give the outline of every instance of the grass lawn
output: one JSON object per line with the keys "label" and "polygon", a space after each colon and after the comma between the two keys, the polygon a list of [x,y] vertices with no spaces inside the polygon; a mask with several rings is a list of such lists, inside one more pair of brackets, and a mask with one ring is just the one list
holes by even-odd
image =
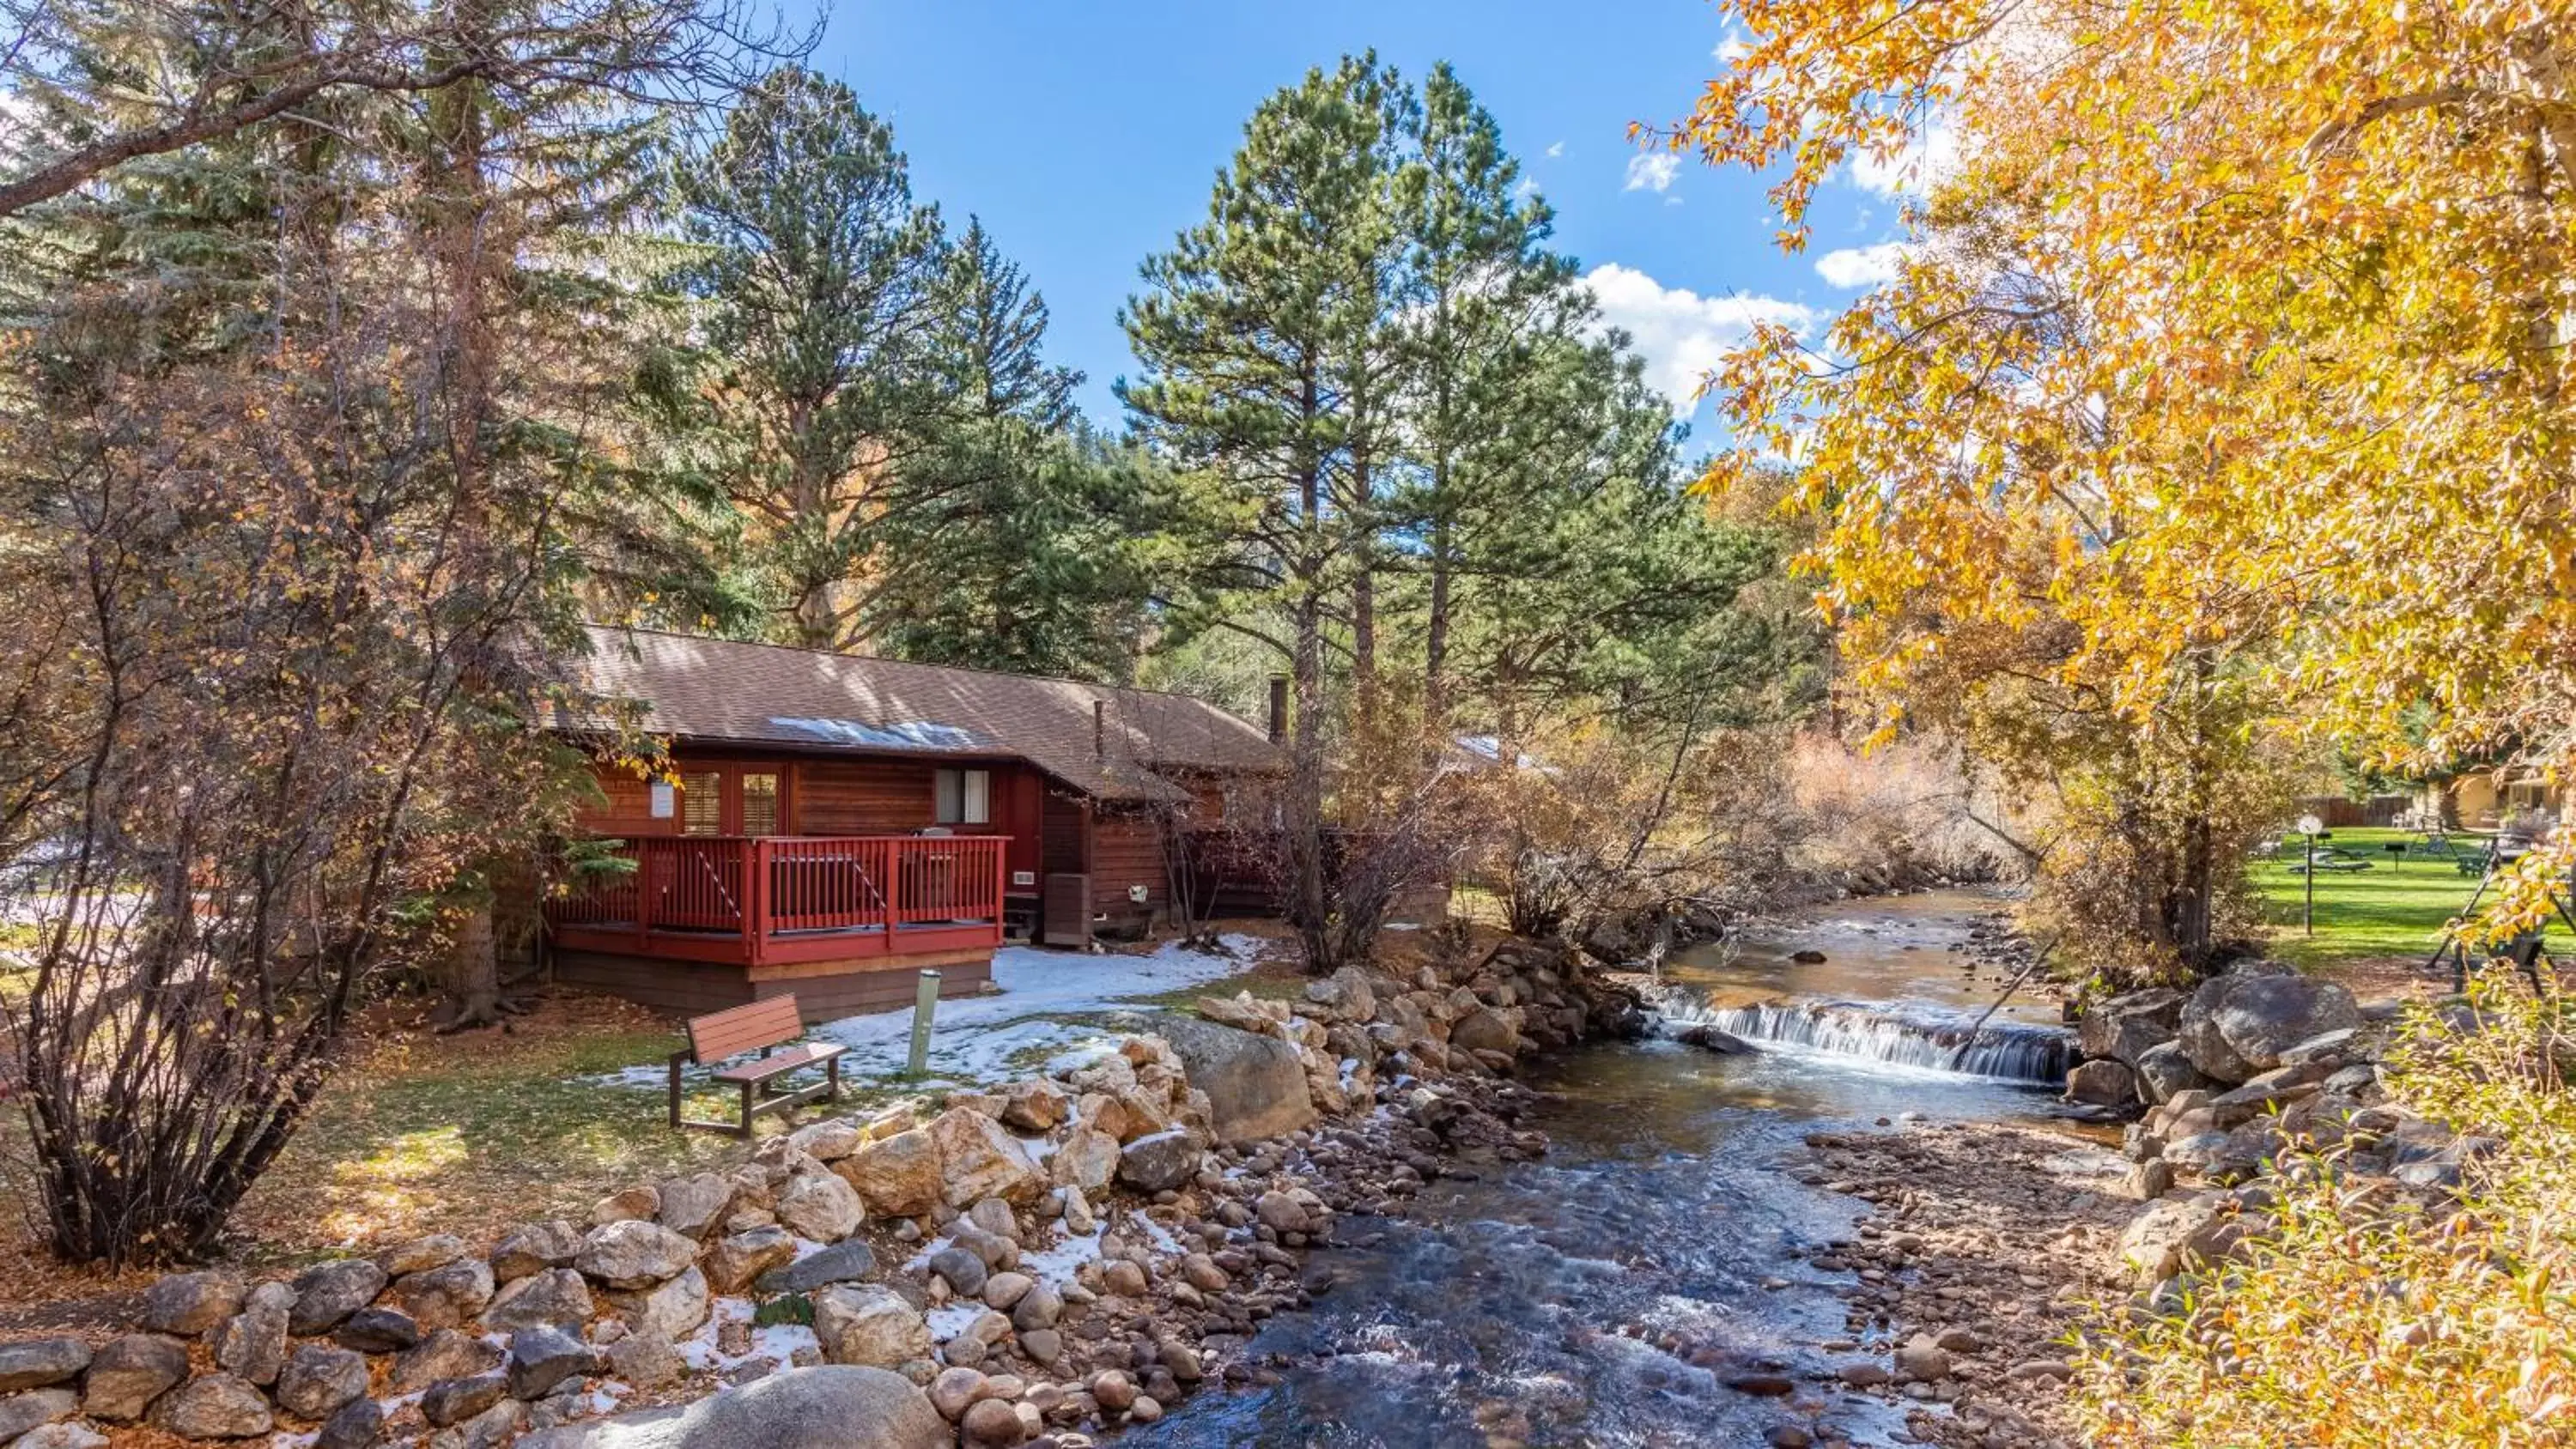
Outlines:
{"label": "grass lawn", "polygon": [[[2372,861],[2371,870],[2318,872],[2315,882],[2315,935],[2303,934],[2300,921],[2307,879],[2290,868],[2302,859],[2302,842],[2296,835],[2285,838],[2279,861],[2254,862],[2249,872],[2281,958],[2305,967],[2421,962],[2432,953],[2448,921],[2462,911],[2478,884],[2476,876],[2462,875],[2453,860],[2410,853],[2393,862],[2383,847],[2389,841],[2418,842],[2413,832],[2372,828],[2337,829],[2320,847],[2330,844]],[[2563,926],[2548,938],[2550,952],[2563,958],[2572,944]]]}

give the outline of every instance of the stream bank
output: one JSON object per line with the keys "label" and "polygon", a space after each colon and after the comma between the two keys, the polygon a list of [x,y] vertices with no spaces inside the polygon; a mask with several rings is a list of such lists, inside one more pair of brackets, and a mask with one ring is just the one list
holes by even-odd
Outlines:
{"label": "stream bank", "polygon": [[[1668,1032],[1695,1020],[1736,1019],[1750,1049],[1719,1054],[1663,1037],[1572,1047],[1530,1066],[1516,1128],[1545,1135],[1546,1153],[1517,1160],[1466,1150],[1398,1212],[1349,1213],[1300,1271],[1313,1302],[1272,1317],[1242,1348],[1252,1376],[1228,1393],[1196,1396],[1119,1442],[1192,1449],[1241,1444],[1400,1446],[2042,1444],[2059,1441],[2056,1336],[2074,1321],[2098,1233],[2123,1220],[2117,1155],[2055,1119],[2039,1078],[2072,1049],[2049,1003],[2014,1004],[1976,1033],[1968,1029],[2007,973],[1991,952],[1993,898],[1969,891],[1820,907],[1721,949],[1682,952],[1654,986]],[[1987,1075],[1942,1069],[1963,1044]]]}

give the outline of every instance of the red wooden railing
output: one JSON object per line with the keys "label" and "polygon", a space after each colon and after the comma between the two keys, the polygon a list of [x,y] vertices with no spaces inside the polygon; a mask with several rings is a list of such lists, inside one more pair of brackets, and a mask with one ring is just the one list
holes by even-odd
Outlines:
{"label": "red wooden railing", "polygon": [[759,962],[780,939],[831,933],[897,933],[905,928],[989,926],[997,943],[1002,921],[1006,836],[730,837],[645,837],[623,843],[614,852],[634,861],[636,869],[549,903],[549,918],[558,926],[632,932],[648,955],[655,932],[733,935],[742,939],[745,959]]}

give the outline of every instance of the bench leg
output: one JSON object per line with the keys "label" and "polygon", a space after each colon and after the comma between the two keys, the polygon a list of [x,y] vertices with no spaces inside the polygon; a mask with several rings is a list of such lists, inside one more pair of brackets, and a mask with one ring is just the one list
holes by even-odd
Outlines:
{"label": "bench leg", "polygon": [[669,1061],[668,1094],[668,1113],[670,1126],[676,1131],[683,1126],[683,1115],[682,1068],[692,1053],[684,1051],[671,1054]]}
{"label": "bench leg", "polygon": [[750,1081],[741,1083],[740,1122],[736,1135],[748,1141],[754,1134],[753,1125],[758,1084]]}
{"label": "bench leg", "polygon": [[827,1101],[835,1105],[839,1102],[840,1082],[840,1058],[836,1055],[826,1062],[828,1088]]}

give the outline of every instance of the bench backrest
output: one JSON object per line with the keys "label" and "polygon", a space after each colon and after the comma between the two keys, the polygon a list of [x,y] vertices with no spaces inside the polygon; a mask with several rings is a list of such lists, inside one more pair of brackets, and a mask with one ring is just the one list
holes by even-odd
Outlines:
{"label": "bench backrest", "polygon": [[793,1041],[803,1032],[797,1000],[792,994],[769,998],[688,1020],[687,1027],[694,1059],[701,1064],[711,1064],[743,1052]]}

